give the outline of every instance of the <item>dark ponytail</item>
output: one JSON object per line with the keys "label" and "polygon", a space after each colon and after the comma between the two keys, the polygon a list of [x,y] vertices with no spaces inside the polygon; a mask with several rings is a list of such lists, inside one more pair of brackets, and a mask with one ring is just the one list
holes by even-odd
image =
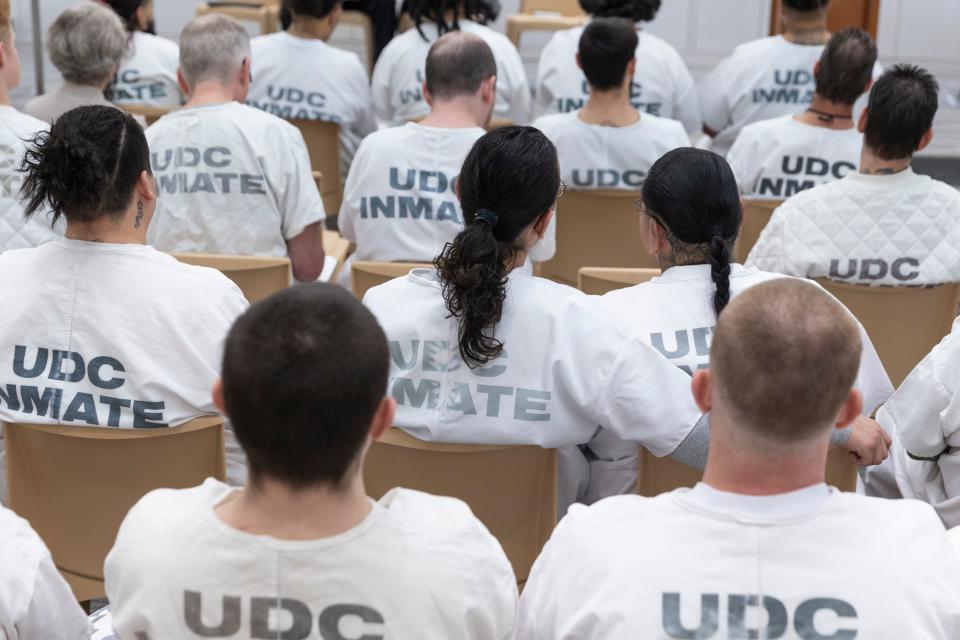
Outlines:
{"label": "dark ponytail", "polygon": [[25,202],[25,215],[29,216],[44,208],[52,209],[54,222],[64,215],[68,221],[91,222],[106,216],[121,216],[129,206],[137,180],[142,171],[150,171],[148,146],[142,129],[132,116],[112,106],[85,106],[68,111],[55,121],[50,130],[36,134],[26,152],[20,170],[26,173],[20,192],[21,197]]}
{"label": "dark ponytail", "polygon": [[[481,24],[494,21],[498,17],[501,8],[499,0],[408,0],[405,4],[406,9],[413,21],[418,32],[425,41],[429,41],[422,29],[423,20],[434,22],[437,26],[439,35],[460,29],[458,19],[461,9],[466,18]],[[452,21],[448,23],[445,16],[450,11],[453,16]]]}
{"label": "dark ponytail", "polygon": [[579,0],[579,4],[584,11],[593,17],[625,18],[633,22],[650,22],[656,17],[661,5],[661,0]]}
{"label": "dark ponytail", "polygon": [[483,365],[501,355],[504,346],[493,334],[502,316],[510,266],[524,249],[519,240],[521,234],[554,206],[560,185],[556,148],[537,128],[512,126],[497,129],[485,135],[476,142],[465,159],[458,181],[458,192],[466,226],[435,260],[446,306],[451,316],[459,319],[458,341],[461,358],[471,368]]}
{"label": "dark ponytail", "polygon": [[641,195],[645,212],[659,222],[667,232],[675,264],[710,264],[712,278],[716,287],[713,302],[715,312],[718,316],[730,300],[730,267],[733,248],[740,228],[741,214],[739,191],[735,178],[728,164],[721,156],[708,151],[692,148],[679,148],[665,154],[651,168],[643,184]]}
{"label": "dark ponytail", "polygon": [[337,6],[341,4],[342,0],[283,0],[281,5],[280,16],[281,26],[283,30],[287,30],[293,22],[294,17],[299,16],[321,19],[326,18]]}

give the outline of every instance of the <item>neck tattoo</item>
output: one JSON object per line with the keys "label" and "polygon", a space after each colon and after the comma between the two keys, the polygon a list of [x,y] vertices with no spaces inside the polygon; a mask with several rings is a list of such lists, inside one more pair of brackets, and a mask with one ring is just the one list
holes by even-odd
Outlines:
{"label": "neck tattoo", "polygon": [[140,228],[143,218],[144,213],[143,212],[143,205],[142,201],[138,201],[137,208],[137,213],[135,219],[135,228]]}
{"label": "neck tattoo", "polygon": [[893,175],[904,171],[908,168],[907,166],[897,169],[889,167],[882,167],[875,169],[868,169],[861,172],[868,175]]}
{"label": "neck tattoo", "polygon": [[836,114],[831,113],[810,107],[805,110],[816,115],[818,120],[827,124],[831,124],[836,120],[852,120],[852,115]]}

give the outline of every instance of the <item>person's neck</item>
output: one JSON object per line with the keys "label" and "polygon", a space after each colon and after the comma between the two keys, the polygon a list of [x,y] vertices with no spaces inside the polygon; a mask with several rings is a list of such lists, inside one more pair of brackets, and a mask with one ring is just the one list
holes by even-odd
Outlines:
{"label": "person's neck", "polygon": [[200,82],[194,88],[184,108],[223,104],[233,102],[235,93],[232,89],[218,82]]}
{"label": "person's neck", "polygon": [[9,95],[9,91],[7,86],[5,82],[0,81],[0,106],[11,106],[11,101]]}
{"label": "person's neck", "polygon": [[483,106],[479,104],[473,104],[473,101],[465,99],[451,99],[453,100],[435,101],[432,106],[430,114],[420,121],[420,125],[439,128],[466,128],[483,127],[486,123],[482,114]]}
{"label": "person's neck", "polygon": [[359,525],[369,514],[372,508],[371,500],[366,494],[361,475],[357,472],[344,491],[336,491],[326,487],[297,490],[292,490],[281,482],[266,478],[254,486],[249,483],[242,489],[230,495],[215,508],[216,515],[225,523],[233,528],[255,535],[265,535],[284,540],[314,540],[341,534]]}
{"label": "person's neck", "polygon": [[890,175],[902,172],[909,168],[911,163],[912,157],[901,158],[890,160],[883,159],[874,154],[865,144],[862,149],[859,169],[859,173],[870,175]]}
{"label": "person's neck", "polygon": [[305,39],[318,39],[326,42],[331,36],[333,31],[329,20],[315,18],[304,16],[295,16],[287,31],[288,34],[297,37]]}
{"label": "person's neck", "polygon": [[134,218],[129,213],[120,218],[102,218],[93,222],[84,223],[73,221],[68,222],[65,234],[66,239],[109,244],[147,244],[147,225],[141,222],[138,227]]}
{"label": "person's neck", "polygon": [[633,125],[640,120],[641,115],[631,104],[629,98],[629,89],[625,86],[614,90],[604,91],[591,90],[589,98],[585,106],[579,111],[578,116],[580,120],[588,124],[616,127],[621,127]]}
{"label": "person's neck", "polygon": [[784,23],[783,36],[788,42],[801,45],[823,45],[830,39],[830,33],[827,27],[825,13],[822,15],[818,14],[810,18],[795,18]]}
{"label": "person's neck", "polygon": [[852,129],[854,125],[852,117],[853,105],[834,102],[823,98],[815,94],[807,110],[793,117],[798,121],[813,126],[836,130],[847,130]]}

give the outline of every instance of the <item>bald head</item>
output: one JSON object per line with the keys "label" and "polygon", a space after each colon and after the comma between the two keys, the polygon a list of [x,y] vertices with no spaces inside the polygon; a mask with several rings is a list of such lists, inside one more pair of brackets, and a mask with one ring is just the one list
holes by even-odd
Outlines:
{"label": "bald head", "polygon": [[828,294],[809,282],[797,279],[781,278],[752,287],[735,297],[717,321],[710,356],[710,369],[714,387],[714,401],[732,422],[730,428],[749,436],[744,441],[757,443],[758,447],[771,444],[786,445],[813,441],[829,432],[848,399],[859,368],[861,345],[858,325],[846,309]]}
{"label": "bald head", "polygon": [[446,100],[462,96],[472,96],[479,91],[483,83],[496,75],[497,71],[496,62],[488,45],[476,35],[460,31],[453,31],[445,34],[430,47],[426,62],[426,88],[435,100]]}

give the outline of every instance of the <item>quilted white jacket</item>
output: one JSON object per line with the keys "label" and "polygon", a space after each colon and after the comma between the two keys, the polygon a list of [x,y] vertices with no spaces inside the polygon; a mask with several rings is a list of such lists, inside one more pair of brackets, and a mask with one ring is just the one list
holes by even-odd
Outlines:
{"label": "quilted white jacket", "polygon": [[915,173],[909,168],[897,174],[880,176],[852,173],[840,180],[802,192],[784,202],[775,212],[746,261],[746,265],[794,276],[815,278],[822,277],[859,284],[884,285],[926,285],[960,281],[960,192],[949,185]]}

